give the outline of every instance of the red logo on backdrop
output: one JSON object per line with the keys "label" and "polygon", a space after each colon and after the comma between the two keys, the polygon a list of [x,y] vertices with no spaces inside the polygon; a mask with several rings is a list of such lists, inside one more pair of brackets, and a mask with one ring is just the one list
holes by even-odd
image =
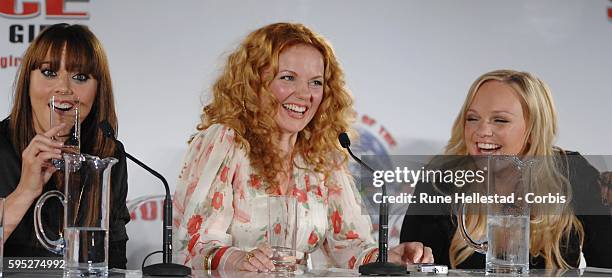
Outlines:
{"label": "red logo on backdrop", "polygon": [[[24,19],[30,19],[42,15],[47,19],[57,20],[58,19],[85,20],[89,18],[89,13],[81,10],[83,5],[79,7],[69,6],[71,2],[83,4],[84,3],[89,3],[89,0],[0,0],[0,16],[14,20],[15,23],[22,23]],[[12,24],[8,27],[9,39],[9,43],[16,44],[26,44],[32,42],[38,33],[51,24],[42,24],[38,25],[32,24]],[[18,67],[21,62],[20,54],[23,50],[18,53],[0,53],[0,69]],[[0,42],[1,45],[5,42]]]}
{"label": "red logo on backdrop", "polygon": [[[84,11],[75,11],[66,7],[69,2],[89,2],[89,0],[44,0],[34,1],[0,0],[0,16],[18,20],[28,19],[36,17],[42,14],[47,19],[89,19],[89,13]],[[13,24],[9,26],[9,43],[24,43],[33,41],[37,33],[41,31],[48,25],[44,24],[40,25],[32,25]]]}
{"label": "red logo on backdrop", "polygon": [[[66,11],[66,2],[83,2],[83,0],[56,0],[32,1],[24,2],[26,1],[8,0],[0,0],[0,15],[11,18],[30,18],[38,16],[41,12],[41,2],[44,2],[46,18],[56,18],[79,19],[86,19],[90,16],[87,12],[77,11]],[[88,0],[84,1],[88,3]]]}
{"label": "red logo on backdrop", "polygon": [[137,198],[136,199],[127,201],[127,206],[132,220],[149,221],[161,221],[163,217],[163,207],[165,195],[156,195],[152,196],[145,196]]}

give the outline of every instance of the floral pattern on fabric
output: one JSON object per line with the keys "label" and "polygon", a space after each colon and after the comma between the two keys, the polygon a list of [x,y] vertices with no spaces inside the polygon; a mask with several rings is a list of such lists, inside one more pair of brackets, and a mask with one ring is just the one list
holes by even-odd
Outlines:
{"label": "floral pattern on fabric", "polygon": [[[174,261],[198,269],[203,268],[203,258],[213,248],[223,246],[234,246],[248,251],[267,241],[268,219],[266,184],[256,174],[251,167],[246,151],[234,142],[235,133],[232,129],[216,124],[197,134],[192,141],[184,158],[173,200],[174,204],[173,219],[173,243]],[[297,245],[298,257],[302,257],[304,253],[311,253],[320,247],[337,268],[355,268],[376,245],[370,233],[371,223],[369,216],[362,214],[360,197],[347,170],[338,170],[325,180],[323,175],[310,170],[304,165],[304,161],[298,156],[295,163],[301,166],[294,168],[290,193],[298,199],[298,218]]]}

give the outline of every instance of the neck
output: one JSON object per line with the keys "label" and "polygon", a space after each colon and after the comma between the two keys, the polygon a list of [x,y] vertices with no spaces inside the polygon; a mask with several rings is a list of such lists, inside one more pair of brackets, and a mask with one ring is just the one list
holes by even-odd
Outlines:
{"label": "neck", "polygon": [[297,133],[283,133],[280,135],[279,146],[281,151],[281,155],[285,157],[290,157],[293,151],[293,149],[297,140]]}

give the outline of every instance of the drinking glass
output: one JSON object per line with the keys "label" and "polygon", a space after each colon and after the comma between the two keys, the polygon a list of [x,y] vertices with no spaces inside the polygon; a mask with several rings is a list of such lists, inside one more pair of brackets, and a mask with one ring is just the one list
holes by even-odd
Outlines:
{"label": "drinking glass", "polygon": [[[51,139],[63,142],[62,153],[79,154],[80,152],[80,117],[79,106],[80,102],[77,96],[69,94],[55,94],[49,99],[50,115],[50,129],[65,123],[65,126],[58,133],[53,135]],[[53,159],[52,162],[55,167],[60,170],[64,168],[62,159]]]}
{"label": "drinking glass", "polygon": [[268,199],[268,214],[269,218],[268,225],[268,243],[271,247],[273,251],[273,255],[271,259],[275,267],[275,273],[290,273],[296,271],[296,247],[297,225],[297,199],[293,196],[270,196]]}
{"label": "drinking glass", "polygon": [[525,274],[529,271],[530,223],[530,205],[523,198],[532,186],[532,161],[520,159],[514,156],[500,156],[486,157],[488,172],[488,177],[485,191],[488,196],[498,195],[503,196],[513,196],[515,201],[511,203],[486,203],[487,219],[487,241],[478,243],[472,239],[465,226],[466,207],[461,203],[458,214],[458,221],[460,234],[469,246],[473,248],[478,252],[486,255],[486,263],[485,268],[487,273]]}

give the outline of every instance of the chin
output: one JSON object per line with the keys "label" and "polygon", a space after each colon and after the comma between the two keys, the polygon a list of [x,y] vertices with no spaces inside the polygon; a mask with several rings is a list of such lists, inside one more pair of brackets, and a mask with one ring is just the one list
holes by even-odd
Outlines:
{"label": "chin", "polygon": [[291,128],[281,127],[280,129],[282,133],[285,133],[296,134],[302,131],[305,128]]}

